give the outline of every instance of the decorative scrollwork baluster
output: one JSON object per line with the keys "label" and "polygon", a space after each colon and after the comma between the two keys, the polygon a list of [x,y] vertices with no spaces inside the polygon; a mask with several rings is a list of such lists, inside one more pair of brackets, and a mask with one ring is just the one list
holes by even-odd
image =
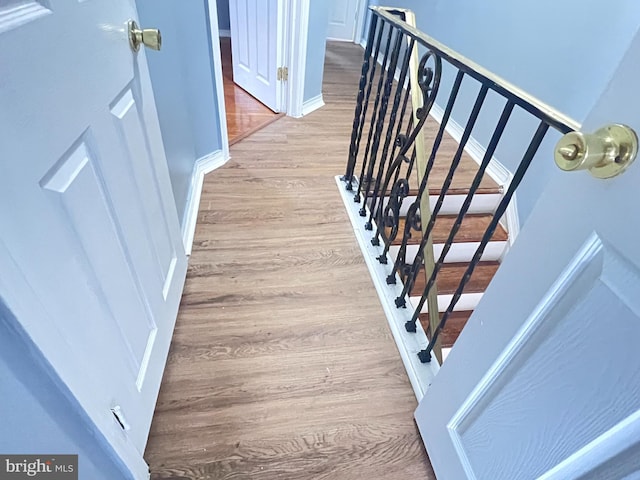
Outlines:
{"label": "decorative scrollwork baluster", "polygon": [[[387,192],[390,182],[399,175],[403,161],[409,161],[406,154],[412,146],[423,127],[437,95],[442,75],[442,61],[434,52],[428,51],[422,57],[419,65],[418,74],[419,79],[418,84],[422,92],[423,103],[416,111],[417,122],[408,135],[398,136],[396,141],[401,145],[398,155],[387,171],[381,190],[383,195]],[[383,263],[391,243],[395,238],[389,238],[384,231],[384,202],[380,201],[376,213],[377,231],[371,243],[379,242],[379,237],[382,236],[385,243],[384,254],[377,258]],[[398,212],[403,199],[397,199],[399,201]],[[435,64],[432,68],[429,64],[430,60]],[[408,174],[404,180],[410,181]]]}

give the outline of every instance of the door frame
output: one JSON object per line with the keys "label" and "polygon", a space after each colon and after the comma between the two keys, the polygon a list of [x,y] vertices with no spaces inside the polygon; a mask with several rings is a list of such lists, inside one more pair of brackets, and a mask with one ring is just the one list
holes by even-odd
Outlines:
{"label": "door frame", "polygon": [[220,131],[222,146],[222,152],[225,159],[229,159],[229,146],[227,125],[226,118],[226,108],[224,94],[221,55],[219,42],[220,34],[218,25],[217,0],[208,0],[208,9],[211,40],[211,50],[213,58],[213,71],[216,87],[216,92],[218,111],[218,122],[220,127]]}
{"label": "door frame", "polygon": [[[307,44],[310,0],[282,0],[282,6],[279,10],[279,23],[282,27],[282,31],[278,32],[279,46],[285,65],[288,69],[290,81],[286,82],[280,82],[281,100],[278,110],[289,116],[297,118],[302,117]],[[214,74],[216,82],[216,91],[218,103],[218,115],[221,131],[224,157],[229,159],[229,147],[227,135],[227,130],[220,48],[219,44],[216,40],[220,37],[220,31],[218,25],[217,4],[216,0],[207,0],[208,5],[211,40],[211,46],[214,62]],[[367,0],[360,0],[362,4]]]}
{"label": "door frame", "polygon": [[369,4],[369,0],[359,0],[357,12],[353,43],[357,44],[361,44],[363,37],[366,24],[366,13],[368,9]]}
{"label": "door frame", "polygon": [[330,40],[349,42],[350,41],[356,44],[361,44],[363,37],[364,30],[366,22],[366,14],[369,4],[369,0],[357,0],[356,15],[354,22],[353,38],[351,40],[333,39]]}

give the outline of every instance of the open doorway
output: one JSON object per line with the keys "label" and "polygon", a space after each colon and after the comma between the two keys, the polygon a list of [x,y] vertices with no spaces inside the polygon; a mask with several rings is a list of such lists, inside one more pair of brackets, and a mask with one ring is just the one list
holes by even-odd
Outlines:
{"label": "open doorway", "polygon": [[230,146],[236,143],[279,118],[282,114],[275,113],[260,101],[234,82],[232,44],[232,34],[230,14],[230,0],[216,0],[218,16],[218,24],[225,108],[226,112],[227,133]]}
{"label": "open doorway", "polygon": [[224,98],[226,110],[227,133],[230,146],[236,143],[281,117],[283,113],[275,113],[235,83],[233,79],[232,50],[231,45],[232,40],[230,35],[219,37],[223,78]]}

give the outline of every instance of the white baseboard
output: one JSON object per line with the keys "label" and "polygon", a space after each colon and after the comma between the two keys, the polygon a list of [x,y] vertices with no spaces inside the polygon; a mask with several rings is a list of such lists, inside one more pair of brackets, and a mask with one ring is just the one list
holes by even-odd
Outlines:
{"label": "white baseboard", "polygon": [[197,160],[193,169],[189,194],[182,226],[182,233],[184,248],[187,255],[191,254],[192,247],[197,220],[204,177],[208,173],[223,165],[231,158],[221,150],[218,150]]}
{"label": "white baseboard", "polygon": [[305,116],[322,107],[325,105],[322,94],[320,94],[302,103],[302,116]]}
{"label": "white baseboard", "polygon": [[[502,197],[502,194],[486,193],[476,194],[472,199],[467,211],[468,214],[492,214],[496,209]],[[445,195],[439,211],[439,215],[457,215],[460,211],[464,202],[466,199],[466,195],[458,194]],[[409,208],[415,201],[418,197],[410,195],[404,199],[399,211],[401,216],[407,216]],[[430,195],[429,198],[431,208],[433,212],[440,195]],[[383,200],[384,207],[388,204],[388,197]],[[366,203],[371,207],[371,200]]]}
{"label": "white baseboard", "polygon": [[[481,242],[454,242],[450,247],[444,261],[446,263],[466,263],[470,262]],[[508,241],[492,241],[488,242],[480,259],[482,261],[499,261],[504,255],[505,250],[508,246]],[[418,251],[420,245],[407,245],[406,250],[406,262],[413,262]],[[435,258],[438,259],[443,251],[444,244],[440,243],[433,244]],[[400,246],[390,246],[390,252],[393,258],[397,256]]]}
{"label": "white baseboard", "polygon": [[231,31],[229,30],[219,30],[219,37],[231,37]]}
{"label": "white baseboard", "polygon": [[326,40],[329,41],[339,42],[348,43],[356,43],[353,38],[349,39],[333,37],[327,37]]}

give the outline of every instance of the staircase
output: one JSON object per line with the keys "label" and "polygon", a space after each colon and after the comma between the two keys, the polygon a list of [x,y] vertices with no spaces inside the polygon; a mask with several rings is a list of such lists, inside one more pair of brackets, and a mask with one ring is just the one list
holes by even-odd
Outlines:
{"label": "staircase", "polygon": [[[436,285],[440,318],[449,304],[485,232],[502,197],[502,188],[486,175],[482,182],[483,187],[476,191],[470,208],[461,225],[437,278]],[[501,260],[508,247],[508,231],[500,224],[485,249],[482,259],[477,265],[440,337],[444,358],[452,347],[481,298],[498,269]],[[459,211],[468,193],[472,174],[477,172],[477,164],[465,152],[461,161],[461,172],[465,172],[448,191],[434,225],[432,235],[435,258],[439,257]],[[411,304],[415,308],[426,286],[426,274],[423,265],[409,293]],[[408,242],[405,266],[413,261],[422,237],[421,232],[413,232]],[[405,199],[399,222],[399,232],[404,231],[407,207],[416,200],[417,190],[413,189]],[[389,253],[392,259],[396,260],[403,239],[399,235],[391,243]],[[458,147],[458,143],[446,134],[441,147],[445,151],[455,151]],[[425,304],[419,317],[420,323],[425,331],[429,331],[429,320],[428,311]],[[434,206],[441,191],[434,187],[429,189],[431,206]],[[432,182],[437,184],[441,180],[435,173]],[[404,270],[400,270],[400,279],[405,282]],[[392,227],[386,227],[388,236]],[[430,128],[437,128],[436,123]]]}
{"label": "staircase", "polygon": [[[486,193],[476,194],[483,197],[479,203],[486,206],[466,215],[436,280],[440,318],[449,304],[490,221],[500,197],[500,189],[497,185],[493,190],[487,189]],[[444,358],[455,342],[498,269],[502,257],[508,245],[508,232],[500,225],[493,235],[485,250],[482,259],[476,266],[442,333],[440,338]],[[435,256],[439,256],[458,214],[450,212],[437,214],[432,236]],[[423,265],[409,293],[410,301],[415,308],[426,286],[426,273]],[[423,235],[418,232],[408,242],[406,262],[412,262]],[[420,323],[425,331],[429,331],[429,316],[425,305],[419,317]],[[463,203],[464,195],[447,195],[444,202],[448,200],[454,205]],[[390,253],[395,260],[402,239],[396,238],[392,243]],[[402,217],[400,224],[402,228],[407,217]],[[400,274],[403,284],[407,275]]]}
{"label": "staircase", "polygon": [[[473,312],[497,272],[511,240],[501,221],[507,218],[516,220],[514,196],[548,132],[553,129],[562,134],[576,130],[571,122],[561,113],[415,28],[415,17],[410,10],[371,6],[372,14],[358,88],[346,172],[336,179],[347,212],[417,398],[422,398],[446,357],[447,349],[454,346],[466,323],[475,322]],[[529,144],[515,146],[502,141],[503,136],[516,112],[533,120]],[[499,186],[488,173],[500,170],[495,154],[519,159]]]}

